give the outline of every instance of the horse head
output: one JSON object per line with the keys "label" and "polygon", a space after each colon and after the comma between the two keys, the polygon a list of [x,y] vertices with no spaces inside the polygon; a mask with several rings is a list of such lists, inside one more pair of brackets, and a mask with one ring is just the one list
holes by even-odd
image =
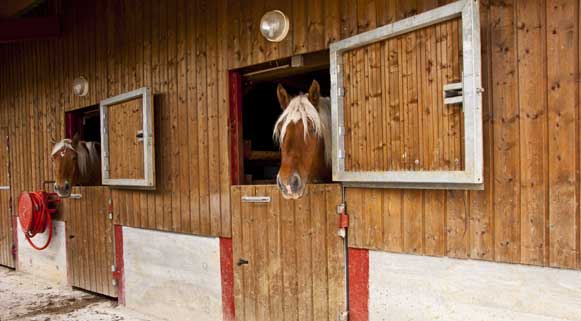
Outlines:
{"label": "horse head", "polygon": [[308,183],[330,177],[330,112],[329,99],[320,97],[320,86],[314,79],[307,93],[290,98],[283,86],[279,84],[277,90],[277,96],[283,112],[276,122],[274,130],[274,138],[278,141],[281,151],[281,165],[277,177],[277,185],[285,199],[297,199],[303,196]]}
{"label": "horse head", "polygon": [[77,184],[79,176],[78,156],[77,149],[80,141],[77,135],[72,139],[64,139],[54,145],[51,155],[53,167],[54,177],[55,178],[54,189],[60,197],[68,197],[70,196],[73,185]]}

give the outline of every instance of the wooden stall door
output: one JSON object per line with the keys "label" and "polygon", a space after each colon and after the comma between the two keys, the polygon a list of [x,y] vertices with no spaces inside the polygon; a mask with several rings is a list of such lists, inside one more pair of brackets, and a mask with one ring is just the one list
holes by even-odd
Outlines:
{"label": "wooden stall door", "polygon": [[382,171],[455,171],[464,170],[463,110],[459,104],[445,105],[442,92],[444,85],[459,82],[461,78],[462,52],[461,22],[458,18],[344,52],[342,57],[344,73],[345,170],[357,172]]}
{"label": "wooden stall door", "polygon": [[62,207],[66,218],[67,234],[67,250],[69,270],[69,274],[72,286],[113,297],[117,297],[117,289],[112,283],[112,272],[111,268],[114,263],[114,236],[113,221],[109,218],[108,207],[111,196],[109,187],[101,186],[93,187],[75,187],[73,193],[82,195],[80,199],[64,199]]}
{"label": "wooden stall door", "polygon": [[[343,241],[337,234],[337,221],[336,206],[341,203],[341,185],[332,184],[324,185],[309,185],[307,195],[298,201],[284,200],[275,185],[232,186],[232,192],[234,283],[236,320],[244,321],[293,320],[337,320],[339,314],[346,310]],[[264,203],[250,203],[243,199],[249,196],[269,196],[271,201]]]}
{"label": "wooden stall door", "polygon": [[5,128],[0,128],[0,265],[15,268],[13,253],[14,239],[14,219],[11,213],[10,206],[11,206],[10,183],[9,151],[8,136],[8,130]]}

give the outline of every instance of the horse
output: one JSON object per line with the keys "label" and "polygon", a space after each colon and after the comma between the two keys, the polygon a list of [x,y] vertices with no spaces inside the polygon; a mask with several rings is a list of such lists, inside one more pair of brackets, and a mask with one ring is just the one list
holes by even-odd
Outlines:
{"label": "horse", "polygon": [[278,188],[285,199],[299,199],[305,194],[306,184],[313,182],[321,182],[330,181],[331,175],[331,123],[330,97],[320,97],[320,87],[317,81],[313,80],[307,94],[303,94],[290,98],[286,90],[280,83],[277,87],[277,98],[283,111],[274,126],[273,137],[275,142],[279,144],[281,151],[281,164],[276,179]]}
{"label": "horse", "polygon": [[64,139],[54,145],[51,155],[55,180],[54,189],[60,197],[70,197],[72,186],[77,185],[101,185],[101,166],[100,143],[81,141],[76,134],[72,139]]}

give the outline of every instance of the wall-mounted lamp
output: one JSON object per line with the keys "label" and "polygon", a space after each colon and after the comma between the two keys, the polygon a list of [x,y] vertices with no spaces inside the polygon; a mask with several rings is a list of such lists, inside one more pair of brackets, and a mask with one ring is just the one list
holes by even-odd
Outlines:
{"label": "wall-mounted lamp", "polygon": [[89,86],[88,81],[82,76],[75,79],[74,78],[73,85],[73,91],[74,95],[79,96],[85,96],[88,94]]}
{"label": "wall-mounted lamp", "polygon": [[268,41],[275,42],[279,42],[283,40],[288,34],[290,25],[288,17],[280,10],[273,10],[264,14],[260,22],[260,30],[262,34]]}

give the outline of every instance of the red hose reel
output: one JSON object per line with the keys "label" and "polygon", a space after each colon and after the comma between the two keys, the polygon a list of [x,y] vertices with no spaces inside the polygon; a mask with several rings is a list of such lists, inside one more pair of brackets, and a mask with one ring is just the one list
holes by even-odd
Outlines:
{"label": "red hose reel", "polygon": [[[36,250],[44,250],[50,244],[52,237],[52,222],[51,215],[56,213],[60,198],[57,193],[49,193],[41,191],[42,192],[22,192],[18,199],[18,216],[21,227],[29,244]],[[34,244],[31,239],[37,234],[45,232],[48,227],[48,238],[45,244],[41,247]]]}

